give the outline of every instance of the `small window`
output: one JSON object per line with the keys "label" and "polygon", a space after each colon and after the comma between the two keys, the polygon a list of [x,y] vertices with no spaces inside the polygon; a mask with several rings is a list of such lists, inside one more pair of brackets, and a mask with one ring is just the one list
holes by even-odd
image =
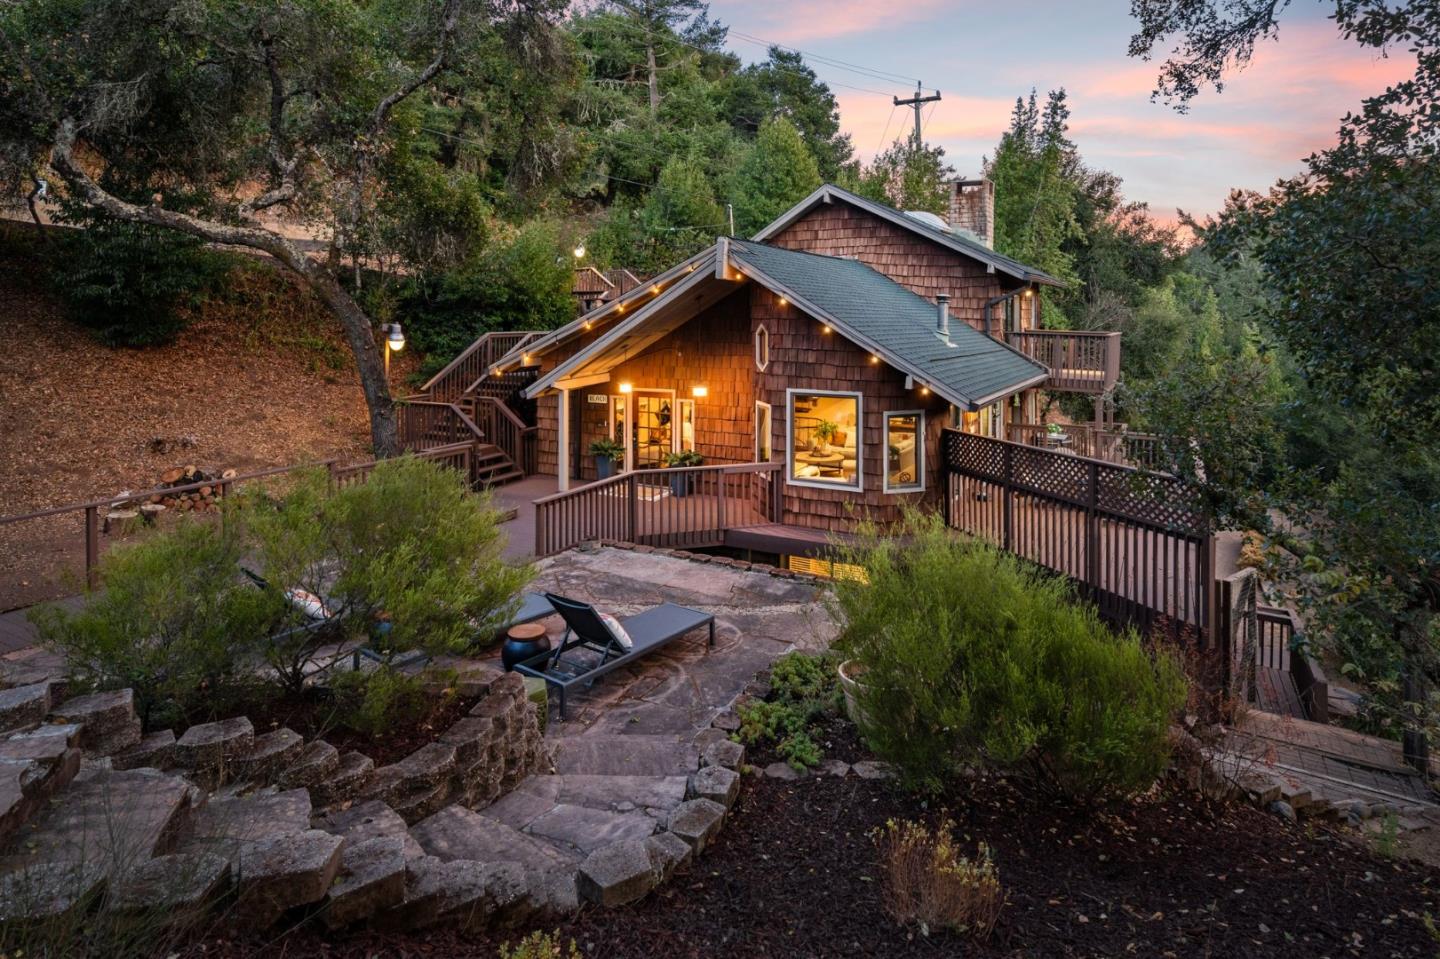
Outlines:
{"label": "small window", "polygon": [[772,457],[772,409],[770,404],[758,400],[755,404],[755,424],[754,461],[759,463],[770,462]]}
{"label": "small window", "polygon": [[886,462],[884,492],[910,492],[924,490],[924,415],[922,411],[888,412],[885,416],[885,432]]}
{"label": "small window", "polygon": [[862,490],[862,419],[860,394],[790,390],[788,396],[788,481],[793,485]]}
{"label": "small window", "polygon": [[755,360],[757,369],[762,372],[766,370],[769,364],[770,358],[768,331],[763,325],[756,328],[754,336]]}

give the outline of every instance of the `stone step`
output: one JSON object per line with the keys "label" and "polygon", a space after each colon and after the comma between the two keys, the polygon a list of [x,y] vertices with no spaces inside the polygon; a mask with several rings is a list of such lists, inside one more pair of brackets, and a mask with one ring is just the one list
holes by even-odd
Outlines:
{"label": "stone step", "polygon": [[409,829],[403,818],[386,804],[376,799],[355,804],[344,810],[334,810],[313,819],[312,826],[344,837],[348,842],[355,843],[377,838],[396,838],[401,840],[406,859],[413,859],[425,856],[425,852],[410,834]]}
{"label": "stone step", "polygon": [[332,745],[322,740],[314,740],[304,746],[300,752],[278,775],[277,784],[287,789],[310,787],[316,786],[332,775],[339,768],[340,760],[339,750]]}
{"label": "stone step", "polygon": [[537,838],[522,833],[495,820],[461,806],[449,806],[411,827],[410,834],[426,853],[443,861],[468,860],[484,863],[515,862],[529,869],[540,871],[575,865],[579,858]]}
{"label": "stone step", "polygon": [[186,844],[187,848],[214,852],[233,857],[247,845],[280,837],[302,833],[311,828],[312,807],[308,792],[304,789],[281,791],[272,788],[244,794],[228,791],[213,796],[196,818],[192,838]]}
{"label": "stone step", "polygon": [[373,778],[375,767],[374,761],[364,754],[352,751],[341,755],[336,769],[325,779],[310,789],[312,799],[316,806],[327,807],[353,799],[361,793]]}
{"label": "stone step", "polygon": [[80,769],[82,756],[78,745],[81,729],[75,724],[41,726],[31,731],[14,733],[0,741],[0,842],[17,830],[49,803],[56,793],[73,780]]}
{"label": "stone step", "polygon": [[643,812],[616,812],[562,803],[556,805],[535,819],[525,828],[525,832],[583,856],[616,842],[646,839],[656,832],[659,824],[655,818]]}
{"label": "stone step", "polygon": [[686,799],[687,779],[683,776],[603,776],[579,774],[575,775],[540,775],[528,777],[498,801],[480,810],[483,814],[515,829],[525,829],[532,822],[558,805],[564,804],[617,813],[646,812],[659,819]]}
{"label": "stone step", "polygon": [[172,767],[174,760],[176,739],[172,730],[164,729],[145,735],[137,744],[110,757],[111,765],[113,769],[151,768],[163,770]]}
{"label": "stone step", "polygon": [[297,759],[304,748],[304,740],[300,734],[286,727],[282,727],[256,737],[249,753],[234,760],[232,766],[235,780],[268,782]]}
{"label": "stone step", "polygon": [[50,717],[52,721],[83,726],[79,744],[87,755],[108,756],[134,746],[142,740],[141,723],[134,710],[133,690],[127,689],[104,691],[71,698],[52,710]]}
{"label": "stone step", "polygon": [[669,736],[587,734],[560,738],[557,744],[554,763],[556,772],[561,775],[650,776],[687,776],[699,767],[698,751],[694,745]]}
{"label": "stone step", "polygon": [[178,777],[148,769],[118,771],[101,769],[76,779],[15,835],[0,858],[0,870],[26,867],[46,862],[90,863],[107,872],[132,867],[155,856],[171,851],[192,823],[200,793],[193,785]]}
{"label": "stone step", "polygon": [[51,683],[42,681],[36,683],[0,690],[0,733],[26,728],[42,722],[51,708]]}

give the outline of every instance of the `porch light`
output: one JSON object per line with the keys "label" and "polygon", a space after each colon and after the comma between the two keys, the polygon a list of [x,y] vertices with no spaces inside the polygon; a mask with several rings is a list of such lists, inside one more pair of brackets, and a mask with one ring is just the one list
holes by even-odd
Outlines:
{"label": "porch light", "polygon": [[587,331],[593,327],[591,321],[587,321],[584,323],[584,327]]}
{"label": "porch light", "polygon": [[928,387],[922,386],[920,390],[921,395],[925,396],[929,395],[929,391]]}
{"label": "porch light", "polygon": [[627,381],[619,383],[619,392],[622,394],[630,394],[633,388],[632,384]]}
{"label": "porch light", "polygon": [[879,360],[878,356],[871,355],[870,360],[871,364],[878,364]]}
{"label": "porch light", "polygon": [[708,388],[702,385],[700,386],[696,386],[692,388],[692,396],[696,398],[704,398],[708,396]]}
{"label": "porch light", "polygon": [[788,301],[786,297],[781,296],[778,301],[779,305],[783,307],[787,305]]}
{"label": "porch light", "polygon": [[828,325],[824,325],[822,328],[824,334],[829,334],[832,332],[830,327]]}
{"label": "porch light", "polygon": [[658,284],[654,284],[651,288],[652,294],[658,294],[662,288]]}
{"label": "porch light", "polygon": [[1033,288],[1026,288],[1024,291],[1023,296],[1027,298],[1033,296],[1034,292]]}

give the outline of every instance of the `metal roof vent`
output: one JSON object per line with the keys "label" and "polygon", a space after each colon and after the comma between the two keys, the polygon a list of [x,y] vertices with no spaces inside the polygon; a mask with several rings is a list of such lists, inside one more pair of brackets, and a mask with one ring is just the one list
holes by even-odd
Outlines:
{"label": "metal roof vent", "polygon": [[936,296],[937,309],[936,318],[936,334],[949,344],[950,340],[949,317],[949,294],[939,292]]}

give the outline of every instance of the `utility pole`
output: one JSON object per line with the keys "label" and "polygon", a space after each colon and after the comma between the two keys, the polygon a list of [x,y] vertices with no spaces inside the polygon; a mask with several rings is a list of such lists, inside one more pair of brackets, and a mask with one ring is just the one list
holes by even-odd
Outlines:
{"label": "utility pole", "polygon": [[941,100],[941,93],[937,90],[933,96],[924,96],[921,84],[918,80],[915,96],[904,99],[892,97],[895,106],[910,106],[914,112],[914,137],[915,149],[919,149],[922,142],[921,136],[922,126],[921,112],[924,104]]}

